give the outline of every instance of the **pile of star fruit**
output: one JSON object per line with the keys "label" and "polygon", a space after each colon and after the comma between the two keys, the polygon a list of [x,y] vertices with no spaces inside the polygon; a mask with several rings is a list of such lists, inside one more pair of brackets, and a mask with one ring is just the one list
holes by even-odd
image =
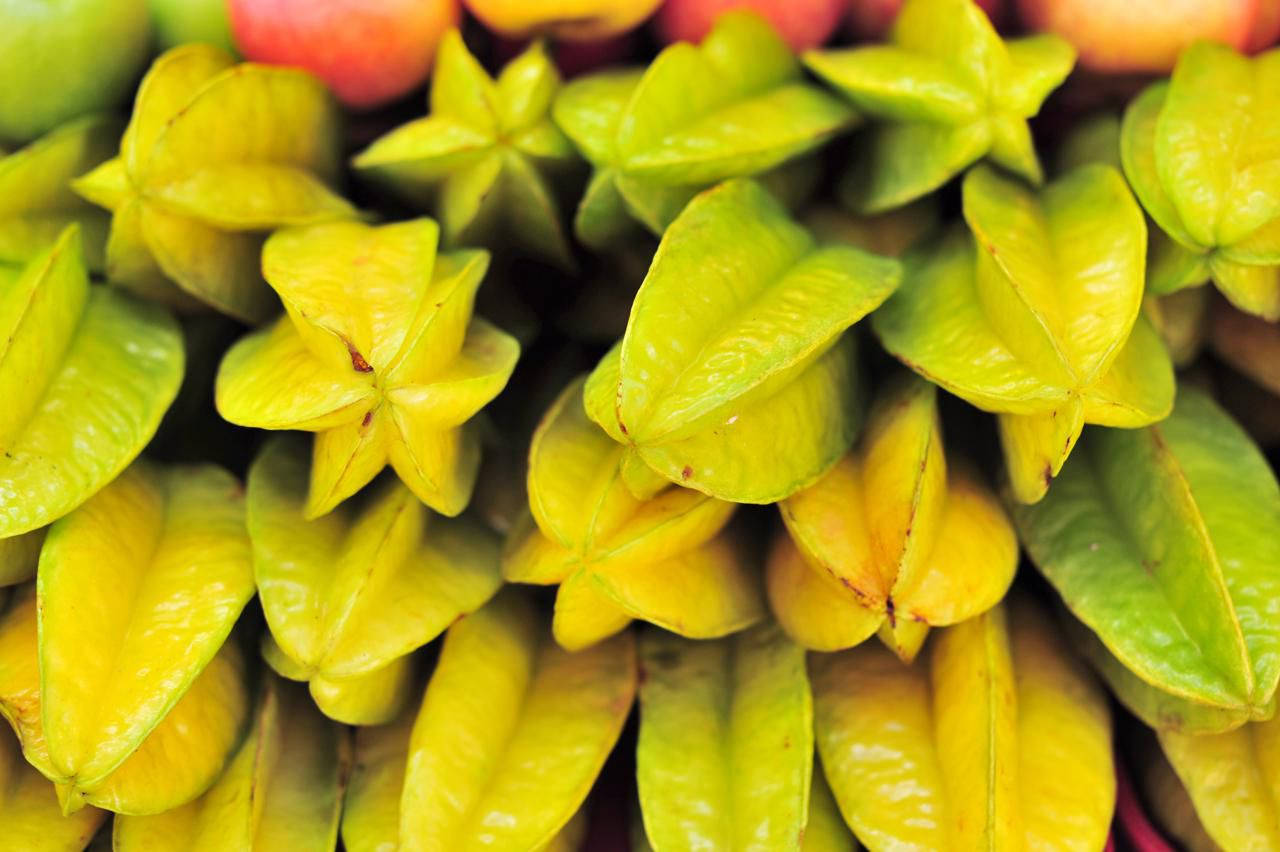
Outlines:
{"label": "pile of star fruit", "polygon": [[[1280,486],[1280,50],[1250,54],[1204,39],[1171,54],[1172,73],[1136,79],[1078,71],[1071,41],[1048,32],[1004,38],[971,0],[907,0],[883,40],[794,49],[805,37],[750,11],[731,11],[661,48],[635,32],[566,78],[548,41],[514,42],[446,14],[431,66],[426,116],[416,97],[373,112],[343,107],[317,75],[290,65],[246,62],[212,43],[180,43],[153,57],[124,112],[74,115],[0,160],[0,713],[0,848],[16,850],[537,850],[1170,849],[1280,850]],[[334,87],[361,107],[361,82]]]}

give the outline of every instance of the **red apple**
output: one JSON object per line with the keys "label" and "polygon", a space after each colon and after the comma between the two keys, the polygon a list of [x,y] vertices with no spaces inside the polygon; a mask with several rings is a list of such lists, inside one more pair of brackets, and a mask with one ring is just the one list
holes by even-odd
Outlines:
{"label": "red apple", "polygon": [[754,10],[770,21],[786,41],[797,51],[816,47],[826,42],[838,26],[844,13],[847,0],[665,0],[656,17],[656,25],[663,42],[683,41],[700,42],[711,29],[716,18],[725,11],[742,8]]}
{"label": "red apple", "polygon": [[[886,38],[904,0],[852,0],[849,10],[850,29],[855,37],[860,40],[882,40]],[[998,24],[1003,14],[1004,0],[976,0],[977,5],[983,9],[991,20]]]}
{"label": "red apple", "polygon": [[362,109],[376,107],[409,92],[423,82],[429,74],[437,44],[445,31],[458,23],[460,11],[457,0],[228,0],[233,36],[241,53],[250,60],[306,68],[325,80],[346,105]]}
{"label": "red apple", "polygon": [[651,15],[661,0],[464,0],[468,10],[490,30],[506,38],[517,40],[543,36],[569,41],[596,41],[610,38],[632,30]]}
{"label": "red apple", "polygon": [[1023,21],[1033,30],[1057,33],[1076,46],[1081,66],[1106,73],[1167,72],[1172,68],[1181,50],[1197,39],[1212,39],[1240,49],[1258,49],[1274,41],[1280,24],[1280,4],[1275,0],[1018,0],[1018,9]]}

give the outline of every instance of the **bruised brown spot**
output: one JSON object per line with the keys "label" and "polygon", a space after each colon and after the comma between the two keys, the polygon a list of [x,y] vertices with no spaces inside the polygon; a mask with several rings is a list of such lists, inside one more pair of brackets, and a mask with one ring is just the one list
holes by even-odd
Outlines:
{"label": "bruised brown spot", "polygon": [[354,368],[357,372],[366,373],[372,372],[372,367],[363,356],[354,346],[349,340],[344,340],[348,349],[352,362]]}
{"label": "bruised brown spot", "polygon": [[366,412],[362,420],[362,427],[367,427],[371,423],[373,416],[373,410]]}
{"label": "bruised brown spot", "polygon": [[1042,478],[1046,488],[1050,487],[1053,476],[1052,465],[1047,463],[1042,474]]}
{"label": "bruised brown spot", "polygon": [[690,466],[686,465],[682,470],[681,475],[683,481],[689,480],[693,474],[693,470]]}
{"label": "bruised brown spot", "polygon": [[896,628],[896,620],[895,603],[892,597],[888,595],[885,602],[886,616],[891,628]]}
{"label": "bruised brown spot", "polygon": [[783,749],[789,749],[791,746],[791,740],[789,735],[784,738],[782,745]]}
{"label": "bruised brown spot", "polygon": [[629,434],[627,428],[623,422],[619,419],[618,424],[621,432],[625,435]]}

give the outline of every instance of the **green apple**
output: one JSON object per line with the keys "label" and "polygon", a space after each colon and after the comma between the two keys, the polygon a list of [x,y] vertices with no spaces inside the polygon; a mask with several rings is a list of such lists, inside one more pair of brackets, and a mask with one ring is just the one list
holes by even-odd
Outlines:
{"label": "green apple", "polygon": [[231,34],[226,0],[148,0],[158,50],[165,50],[185,43],[198,42],[210,44],[232,52],[235,50]]}
{"label": "green apple", "polygon": [[0,119],[0,141],[25,142],[76,116],[111,108],[126,98],[149,54],[150,26],[146,0],[0,0]]}

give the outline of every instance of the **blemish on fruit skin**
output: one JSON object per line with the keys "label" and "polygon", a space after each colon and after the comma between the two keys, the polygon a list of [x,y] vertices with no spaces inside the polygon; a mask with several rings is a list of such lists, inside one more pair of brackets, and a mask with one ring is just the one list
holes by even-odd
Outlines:
{"label": "blemish on fruit skin", "polygon": [[344,340],[347,346],[352,361],[353,367],[357,372],[366,373],[372,372],[373,368],[367,361],[362,354],[358,352],[349,340]]}
{"label": "blemish on fruit skin", "polygon": [[896,628],[896,620],[895,603],[892,597],[888,596],[885,601],[886,617],[891,628]]}
{"label": "blemish on fruit skin", "polygon": [[681,475],[682,481],[686,481],[690,479],[693,474],[693,470],[690,466],[686,465],[682,470]]}
{"label": "blemish on fruit skin", "polygon": [[373,416],[372,410],[369,410],[364,416],[361,424],[362,428],[367,426],[371,423]]}

